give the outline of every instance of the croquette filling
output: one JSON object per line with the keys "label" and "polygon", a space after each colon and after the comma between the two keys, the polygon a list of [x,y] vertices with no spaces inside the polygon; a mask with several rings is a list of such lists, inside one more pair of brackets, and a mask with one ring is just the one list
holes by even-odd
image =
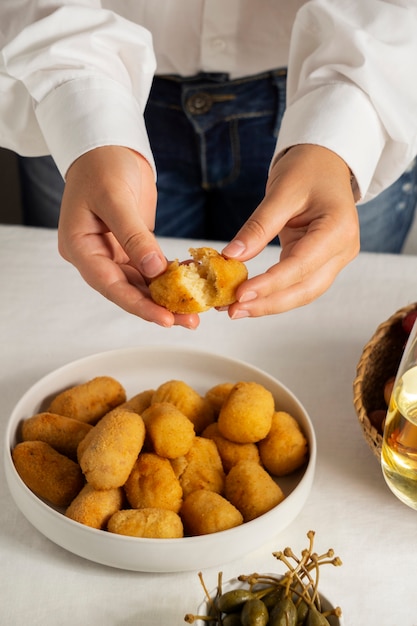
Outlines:
{"label": "croquette filling", "polygon": [[210,306],[216,295],[216,290],[214,285],[208,280],[207,273],[207,267],[200,263],[191,263],[182,265],[183,284],[186,289],[193,294],[193,298],[199,303],[204,306]]}

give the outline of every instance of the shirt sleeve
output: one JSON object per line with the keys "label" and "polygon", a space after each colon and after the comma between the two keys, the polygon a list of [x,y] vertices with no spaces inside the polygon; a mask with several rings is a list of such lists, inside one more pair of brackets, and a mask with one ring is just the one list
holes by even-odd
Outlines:
{"label": "shirt sleeve", "polygon": [[288,77],[287,106],[278,140],[276,152],[277,157],[292,145],[307,143],[325,146],[343,158],[354,174],[358,188],[356,196],[364,200],[369,200],[391,184],[402,174],[417,153],[417,82],[414,78],[417,55],[417,0],[356,0],[312,0],[301,8],[295,20],[290,49]]}
{"label": "shirt sleeve", "polygon": [[[27,3],[33,8],[27,25],[15,25],[16,35],[12,27],[2,28],[4,44],[0,64],[0,94],[4,94],[0,124],[0,139],[4,146],[26,155],[52,154],[64,178],[70,164],[83,153],[95,147],[106,145],[122,145],[138,151],[155,167],[144,123],[143,114],[155,70],[155,61],[150,32],[111,11],[102,9],[99,2],[66,3],[54,10],[42,9],[42,5],[51,5],[45,1]],[[34,12],[33,5],[38,6],[38,13]],[[4,0],[5,5],[11,4],[10,0]]]}

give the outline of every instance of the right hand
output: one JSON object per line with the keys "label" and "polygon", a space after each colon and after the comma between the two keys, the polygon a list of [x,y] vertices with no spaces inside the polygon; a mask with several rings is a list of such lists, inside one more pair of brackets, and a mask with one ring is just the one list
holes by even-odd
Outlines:
{"label": "right hand", "polygon": [[194,329],[200,324],[198,314],[175,315],[152,301],[148,287],[149,280],[166,270],[167,262],[153,234],[156,204],[156,188],[154,175],[151,166],[141,155],[127,148],[115,146],[108,146],[94,149],[79,157],[68,170],[61,208],[58,229],[58,245],[61,256],[74,265],[88,284],[108,299],[128,312],[148,321],[167,327],[178,325]]}

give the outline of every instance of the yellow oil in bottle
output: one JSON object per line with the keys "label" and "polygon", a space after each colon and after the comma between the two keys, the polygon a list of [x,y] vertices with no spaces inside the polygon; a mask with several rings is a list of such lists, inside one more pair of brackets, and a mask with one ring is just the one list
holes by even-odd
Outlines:
{"label": "yellow oil in bottle", "polygon": [[417,365],[405,372],[401,378],[397,381],[393,390],[386,419],[381,455],[381,464],[384,477],[389,487],[398,498],[412,508],[417,509]]}

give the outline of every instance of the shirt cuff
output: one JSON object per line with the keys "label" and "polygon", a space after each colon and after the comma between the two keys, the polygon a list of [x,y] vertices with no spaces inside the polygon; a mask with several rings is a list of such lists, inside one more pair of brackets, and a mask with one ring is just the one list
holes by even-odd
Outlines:
{"label": "shirt cuff", "polygon": [[354,191],[356,201],[365,196],[374,175],[386,142],[385,132],[367,96],[360,90],[347,84],[340,83],[318,87],[289,105],[284,115],[273,160],[282,156],[290,146],[302,144],[311,144],[323,146],[334,152],[344,160],[353,174],[357,187]]}
{"label": "shirt cuff", "polygon": [[113,80],[101,77],[92,76],[87,78],[77,79],[64,83],[50,93],[37,105],[35,113],[44,138],[60,172],[64,178],[70,166],[78,157],[92,149],[108,145],[117,145],[131,148],[146,158],[152,167],[156,176],[156,170],[141,107],[129,90]]}

